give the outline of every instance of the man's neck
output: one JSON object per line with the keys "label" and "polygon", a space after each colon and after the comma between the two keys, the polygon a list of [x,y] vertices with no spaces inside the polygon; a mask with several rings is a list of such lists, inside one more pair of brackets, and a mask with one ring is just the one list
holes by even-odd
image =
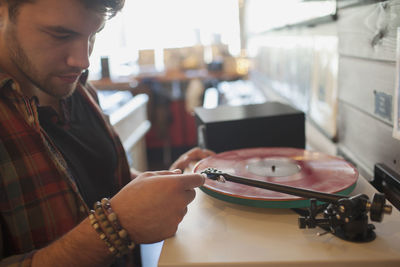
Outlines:
{"label": "man's neck", "polygon": [[53,97],[47,94],[40,90],[41,89],[36,88],[35,93],[31,94],[30,98],[31,97],[35,96],[38,98],[40,107],[41,106],[51,106],[59,115],[60,113],[60,99]]}

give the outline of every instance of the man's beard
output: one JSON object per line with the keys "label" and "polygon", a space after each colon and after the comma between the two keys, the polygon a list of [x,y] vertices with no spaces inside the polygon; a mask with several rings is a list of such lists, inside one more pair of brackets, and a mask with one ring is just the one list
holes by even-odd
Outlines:
{"label": "man's beard", "polygon": [[74,92],[73,88],[77,85],[74,83],[70,90],[64,90],[60,91],[48,82],[46,80],[40,73],[29,58],[20,44],[14,30],[10,29],[7,35],[8,49],[10,54],[10,58],[15,66],[18,70],[24,77],[27,80],[41,91],[53,97],[58,98],[65,98],[70,96]]}

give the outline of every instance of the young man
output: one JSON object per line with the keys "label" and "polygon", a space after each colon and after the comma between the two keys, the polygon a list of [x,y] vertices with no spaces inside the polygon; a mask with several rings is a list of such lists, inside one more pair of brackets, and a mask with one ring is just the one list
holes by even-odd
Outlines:
{"label": "young man", "polygon": [[[0,0],[0,224],[0,265],[37,266],[105,266],[113,264],[126,265],[129,260],[126,251],[127,245],[157,242],[173,235],[187,210],[187,206],[195,197],[194,188],[204,184],[204,177],[198,174],[182,174],[181,170],[187,166],[190,160],[197,160],[210,155],[210,151],[194,149],[181,156],[171,167],[171,171],[149,172],[137,175],[130,172],[120,141],[102,115],[96,102],[95,94],[86,81],[89,56],[92,50],[96,33],[102,29],[107,18],[122,8],[124,0]],[[89,215],[94,203],[104,197],[110,197],[111,210],[105,204],[100,207],[102,213]],[[114,240],[108,232],[117,228],[128,232],[128,239],[121,235]],[[104,212],[109,215],[117,215],[118,220],[103,216]],[[117,253],[126,255],[116,260]],[[109,222],[113,223],[111,228],[104,226]],[[101,226],[99,231],[95,226],[97,222]]]}

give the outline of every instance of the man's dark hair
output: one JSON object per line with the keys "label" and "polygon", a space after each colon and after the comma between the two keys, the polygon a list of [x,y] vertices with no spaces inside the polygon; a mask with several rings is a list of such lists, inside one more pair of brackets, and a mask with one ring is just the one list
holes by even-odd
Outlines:
{"label": "man's dark hair", "polygon": [[[97,12],[105,14],[108,18],[112,17],[123,8],[125,0],[78,0],[80,1],[88,8],[96,10]],[[9,8],[9,15],[10,19],[12,19],[16,17],[18,10],[18,9],[22,4],[35,2],[35,0],[6,0],[7,3]]]}
{"label": "man's dark hair", "polygon": [[17,11],[19,6],[25,3],[32,2],[31,0],[6,0],[6,1],[8,5],[8,11],[10,19],[14,19],[16,17]]}

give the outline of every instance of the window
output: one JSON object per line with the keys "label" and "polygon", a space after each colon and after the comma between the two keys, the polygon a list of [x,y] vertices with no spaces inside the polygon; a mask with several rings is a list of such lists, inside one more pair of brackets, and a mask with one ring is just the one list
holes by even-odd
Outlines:
{"label": "window", "polygon": [[231,55],[240,55],[240,49],[239,4],[238,0],[144,0],[128,0],[125,5],[123,11],[114,18],[110,20],[102,32],[98,34],[91,60],[90,71],[92,80],[100,78],[100,58],[105,56],[109,58],[111,77],[122,76],[134,74],[137,70],[138,51],[144,49],[155,49],[156,64],[159,68],[163,69],[163,61],[162,57],[164,48],[173,48],[197,45],[201,44],[206,46],[219,41],[228,45]]}

